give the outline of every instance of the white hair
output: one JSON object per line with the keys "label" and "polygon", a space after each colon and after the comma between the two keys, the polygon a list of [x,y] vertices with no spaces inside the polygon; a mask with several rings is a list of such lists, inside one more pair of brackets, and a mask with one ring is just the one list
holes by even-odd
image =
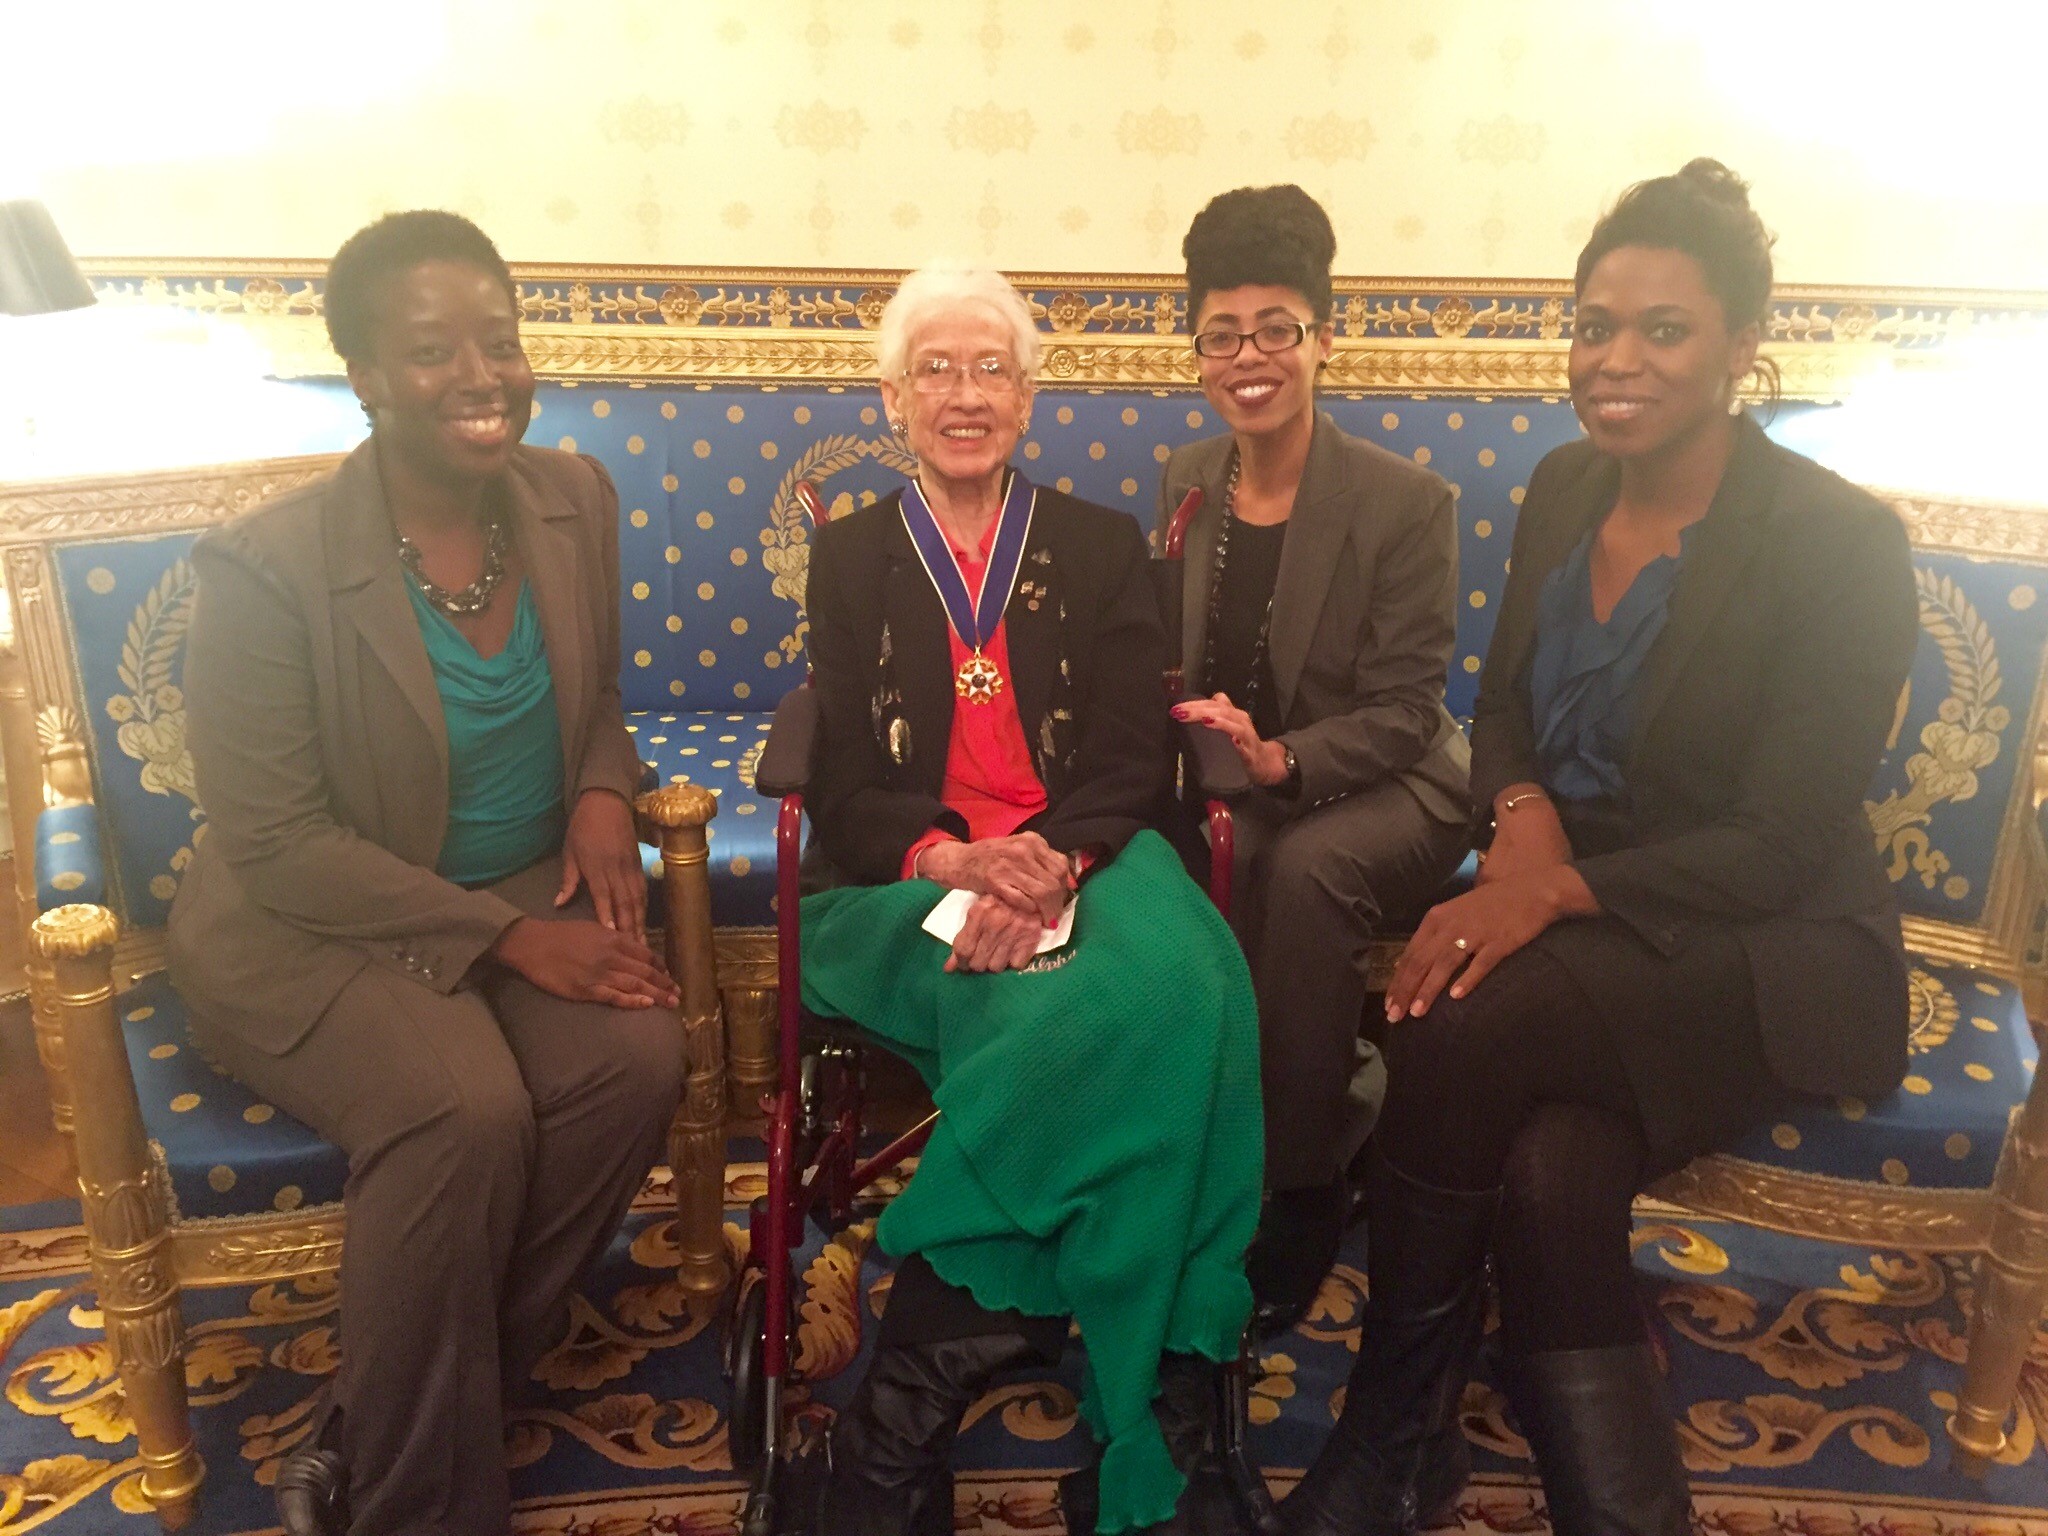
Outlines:
{"label": "white hair", "polygon": [[1042,341],[1025,298],[997,271],[934,262],[906,276],[882,311],[879,326],[879,366],[883,378],[899,378],[907,368],[911,347],[917,333],[940,315],[965,306],[983,306],[1010,328],[1012,358],[1028,381],[1036,376],[1042,356]]}

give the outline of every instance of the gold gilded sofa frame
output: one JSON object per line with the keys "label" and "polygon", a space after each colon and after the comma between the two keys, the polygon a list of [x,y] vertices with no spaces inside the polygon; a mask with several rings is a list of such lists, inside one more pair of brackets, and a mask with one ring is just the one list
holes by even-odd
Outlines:
{"label": "gold gilded sofa frame", "polygon": [[[180,1287],[283,1279],[335,1269],[344,1229],[340,1207],[170,1224],[168,1194],[149,1156],[114,997],[164,963],[160,931],[123,932],[106,907],[71,906],[35,919],[29,965],[34,1022],[59,1127],[75,1134],[89,1244],[114,1352],[145,1459],[145,1488],[167,1526],[189,1519],[200,1477],[184,1401]],[[34,826],[40,809],[93,798],[76,675],[48,555],[53,544],[202,528],[332,470],[336,455],[122,477],[0,486],[0,731],[24,916],[35,911]],[[529,315],[527,343],[543,376],[585,380],[847,384],[873,381],[872,308],[894,274],[519,269],[522,297],[567,294],[566,319]],[[1983,1268],[1968,1374],[1953,1432],[1968,1451],[1994,1450],[2034,1322],[2048,1302],[2048,1093],[2038,1081],[2014,1122],[1992,1192],[1882,1190],[1706,1158],[1660,1192],[1695,1211],[1811,1235],[1885,1245],[1979,1251]],[[725,1286],[730,1264],[720,1231],[725,1135],[759,1128],[759,1099],[775,1085],[776,954],[773,930],[711,930],[704,831],[716,799],[703,790],[671,785],[640,805],[662,848],[672,966],[684,991],[689,1080],[670,1140],[685,1287],[707,1297]],[[1351,335],[1349,314],[1370,282],[1339,283],[1345,318],[1328,388],[1464,395],[1562,394],[1565,341],[1553,323],[1532,340],[1491,335],[1483,319],[1518,304],[1547,315],[1567,288],[1488,281],[1446,288],[1431,308],[1408,301],[1407,335]],[[1780,294],[1784,321],[1774,345],[1793,397],[1835,398],[1887,345],[1944,340],[1950,296],[1811,292]],[[1972,962],[2023,982],[2031,1017],[2048,1015],[2048,969],[2040,936],[2048,871],[2027,793],[2012,797],[1981,922],[1968,926],[1908,919],[1908,942],[1933,958]],[[706,292],[712,284],[839,281],[860,295],[860,329],[831,331],[709,326],[697,312],[665,328],[597,324],[575,310],[577,284],[622,277]],[[98,263],[95,277],[143,273],[128,294],[103,281],[101,297],[229,314],[259,334],[287,375],[339,371],[319,334],[318,263],[205,263],[232,278],[261,277],[267,288],[166,282],[192,263]],[[1181,387],[1191,383],[1184,335],[1175,335],[1169,303],[1143,331],[1104,335],[1057,312],[1049,309],[1045,387]],[[2048,565],[2048,512],[1895,497],[1919,547]],[[1172,279],[1027,278],[1033,287],[1171,290]],[[1842,315],[1882,313],[1897,336],[1852,334]],[[2041,741],[2041,699],[2031,700],[2023,741]],[[1812,316],[1846,298],[1825,341]]]}

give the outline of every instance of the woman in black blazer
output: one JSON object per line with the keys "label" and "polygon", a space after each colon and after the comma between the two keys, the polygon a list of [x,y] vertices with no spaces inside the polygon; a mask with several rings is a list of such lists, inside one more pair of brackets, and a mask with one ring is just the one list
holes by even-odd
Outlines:
{"label": "woman in black blazer", "polygon": [[[806,595],[820,726],[809,802],[818,850],[838,884],[803,900],[804,1005],[863,1025],[919,1064],[942,1112],[913,1181],[877,1223],[876,1244],[902,1259],[866,1374],[833,1426],[829,1456],[797,1477],[818,1536],[950,1528],[950,1445],[961,1418],[999,1370],[1058,1360],[1072,1318],[1090,1357],[1083,1407],[1101,1458],[1062,1480],[1060,1500],[1069,1530],[1240,1531],[1256,1475],[1213,1452],[1221,1363],[1235,1357],[1252,1298],[1242,1267],[1259,1209],[1261,1127],[1253,987],[1225,923],[1149,821],[1163,808],[1172,766],[1162,678],[1167,654],[1142,531],[1130,517],[1030,483],[1010,461],[1030,414],[1041,345],[1025,300],[998,273],[930,267],[905,279],[882,316],[879,339],[883,403],[918,464],[904,488],[819,530]],[[974,893],[950,955],[921,926],[938,901]],[[1071,941],[1034,959],[1074,890]]]}
{"label": "woman in black blazer", "polygon": [[1625,192],[1581,253],[1570,369],[1573,402],[1589,437],[1550,454],[1530,481],[1475,718],[1471,787],[1489,849],[1476,890],[1434,908],[1407,949],[1388,992],[1390,1090],[1369,1185],[1371,1298],[1345,1410],[1328,1445],[1285,1509],[1293,1533],[1397,1532],[1456,1496],[1468,1466],[1456,1412],[1483,1318],[1485,1257],[1494,1255],[1510,1395],[1538,1462],[1556,1531],[1688,1533],[1688,1488],[1630,1281],[1630,1200],[1645,1182],[1742,1133],[1793,1091],[1874,1096],[1895,1088],[1906,1068],[1906,974],[1898,917],[1861,808],[1917,641],[1916,602],[1903,526],[1875,499],[1768,439],[1734,407],[1736,385],[1753,370],[1771,283],[1770,242],[1739,179],[1711,160]]}

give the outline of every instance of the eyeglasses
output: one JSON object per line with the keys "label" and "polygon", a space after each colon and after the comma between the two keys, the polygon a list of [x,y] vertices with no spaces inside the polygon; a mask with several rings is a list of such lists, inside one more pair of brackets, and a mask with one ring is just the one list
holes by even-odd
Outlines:
{"label": "eyeglasses", "polygon": [[958,362],[941,354],[914,358],[905,371],[915,393],[928,396],[943,396],[951,393],[960,379],[972,381],[984,395],[990,397],[1007,396],[1019,390],[1023,382],[1021,372],[1014,364],[999,356],[986,356],[967,362]]}
{"label": "eyeglasses", "polygon": [[1194,352],[1202,358],[1227,359],[1236,356],[1245,341],[1250,340],[1259,353],[1276,354],[1300,346],[1315,327],[1303,321],[1268,322],[1249,332],[1237,332],[1225,329],[1207,330],[1194,335],[1192,343]]}

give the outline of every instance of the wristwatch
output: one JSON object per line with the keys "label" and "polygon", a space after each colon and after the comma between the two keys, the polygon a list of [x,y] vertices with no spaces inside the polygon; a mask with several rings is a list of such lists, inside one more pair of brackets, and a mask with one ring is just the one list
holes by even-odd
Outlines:
{"label": "wristwatch", "polygon": [[1289,798],[1298,797],[1302,786],[1302,775],[1299,761],[1291,747],[1281,742],[1285,769],[1285,776],[1280,785],[1275,786],[1275,792]]}

